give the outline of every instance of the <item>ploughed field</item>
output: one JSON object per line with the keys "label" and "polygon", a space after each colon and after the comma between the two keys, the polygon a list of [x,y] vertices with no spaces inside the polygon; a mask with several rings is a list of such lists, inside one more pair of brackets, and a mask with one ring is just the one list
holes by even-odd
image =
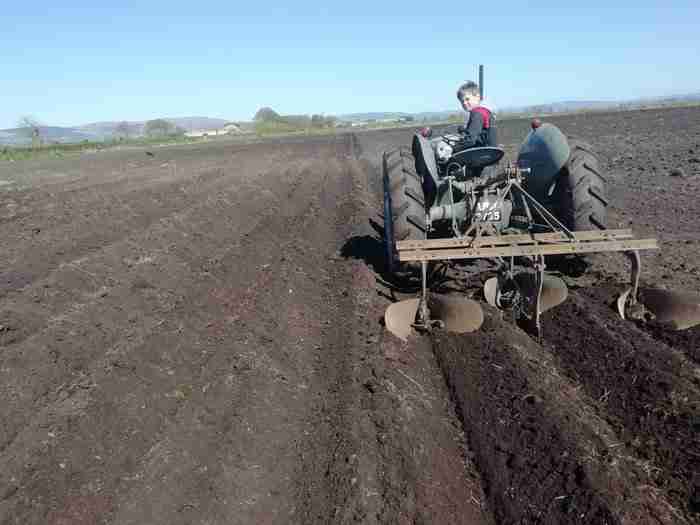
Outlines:
{"label": "ploughed field", "polygon": [[[534,523],[700,523],[700,328],[672,333],[618,318],[610,303],[629,277],[625,257],[599,254],[587,275],[570,280],[567,302],[544,315],[541,345],[503,316],[485,305],[486,323],[476,334],[413,337],[406,345],[384,331],[381,320],[388,303],[406,296],[387,285],[377,227],[381,205],[380,152],[410,143],[410,129],[275,140],[249,144],[222,142],[164,148],[112,150],[69,158],[0,164],[0,524],[472,523],[477,524]],[[657,236],[663,249],[643,254],[643,282],[679,290],[700,291],[700,107],[545,118],[592,144],[606,167],[610,201],[609,227],[631,227],[640,237]],[[528,130],[528,120],[500,122],[500,138],[512,155]],[[474,295],[482,277],[451,271],[448,286]]]}

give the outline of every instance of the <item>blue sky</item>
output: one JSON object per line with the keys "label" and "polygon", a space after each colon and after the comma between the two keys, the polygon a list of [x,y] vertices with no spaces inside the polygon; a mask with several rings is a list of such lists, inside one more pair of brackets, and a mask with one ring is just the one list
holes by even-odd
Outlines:
{"label": "blue sky", "polygon": [[31,114],[47,125],[71,125],[104,120],[140,120],[165,116],[202,115],[248,121],[260,106],[269,106],[284,114],[315,113],[335,114],[370,111],[427,111],[458,108],[454,93],[461,81],[475,77],[477,63],[486,64],[486,95],[499,107],[567,100],[612,100],[700,91],[700,2],[694,0],[604,2],[587,0],[584,7],[564,7],[565,2],[493,1],[478,9],[478,3],[353,0],[341,5],[317,1],[279,2],[275,0],[237,4],[234,0],[193,2],[151,1],[146,5],[122,1],[107,7],[98,2],[12,1],[0,9],[0,128],[14,127],[21,115]]}

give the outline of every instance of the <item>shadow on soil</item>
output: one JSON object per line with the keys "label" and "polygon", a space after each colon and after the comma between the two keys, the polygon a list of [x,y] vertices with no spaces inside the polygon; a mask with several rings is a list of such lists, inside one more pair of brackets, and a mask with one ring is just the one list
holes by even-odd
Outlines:
{"label": "shadow on soil", "polygon": [[[362,235],[350,237],[344,244],[340,253],[342,257],[364,261],[367,266],[371,268],[377,277],[379,288],[378,293],[392,301],[397,301],[394,292],[405,293],[416,293],[420,288],[420,282],[417,275],[409,272],[405,274],[399,274],[389,271],[384,251],[384,247],[381,236]],[[377,226],[375,222],[372,226],[376,230]]]}
{"label": "shadow on soil", "polygon": [[364,261],[374,272],[380,275],[384,278],[388,275],[388,271],[384,254],[383,245],[381,239],[368,235],[354,236],[348,239],[344,244],[341,250],[341,256],[345,258],[350,258]]}

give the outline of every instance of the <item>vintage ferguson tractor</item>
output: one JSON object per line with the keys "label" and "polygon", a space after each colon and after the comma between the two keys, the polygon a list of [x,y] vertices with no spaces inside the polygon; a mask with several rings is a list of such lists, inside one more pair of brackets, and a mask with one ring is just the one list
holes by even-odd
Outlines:
{"label": "vintage ferguson tractor", "polygon": [[623,252],[631,259],[631,286],[616,299],[620,316],[660,323],[672,329],[684,329],[700,323],[700,298],[653,288],[639,289],[640,250],[659,248],[655,239],[635,239],[628,229],[606,229],[606,200],[605,182],[597,156],[588,144],[567,138],[556,126],[534,120],[530,131],[520,148],[516,164],[499,166],[505,151],[496,147],[479,147],[456,152],[453,147],[461,137],[449,134],[433,139],[429,129],[414,134],[412,146],[383,154],[384,220],[384,246],[389,269],[398,274],[413,273],[421,279],[420,297],[393,303],[385,313],[386,329],[405,340],[413,330],[429,331],[436,327],[459,333],[477,330],[483,322],[483,312],[479,303],[462,295],[429,294],[431,269],[435,263],[490,258],[496,262],[496,275],[483,284],[483,297],[494,307],[512,310],[514,317],[540,336],[540,314],[564,302],[569,292],[563,279],[545,272],[545,256],[576,257],[596,252]]}

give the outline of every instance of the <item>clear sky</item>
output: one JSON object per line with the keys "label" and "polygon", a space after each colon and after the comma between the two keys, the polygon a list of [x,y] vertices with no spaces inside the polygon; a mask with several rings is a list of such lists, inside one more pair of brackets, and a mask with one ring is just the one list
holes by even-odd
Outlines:
{"label": "clear sky", "polygon": [[418,2],[391,0],[355,0],[341,4],[313,0],[238,2],[233,0],[113,2],[109,7],[95,1],[7,0],[0,9],[0,128],[14,127],[21,115],[31,114],[47,125],[71,125],[104,120],[129,120],[196,115],[249,120],[260,106],[269,106],[283,114],[318,113],[335,114],[370,111],[427,111],[459,108],[454,93],[460,82],[476,76],[477,63],[486,64],[486,96],[500,107],[568,100],[612,100],[700,91],[700,0],[585,1],[582,7],[568,7],[566,1]]}

